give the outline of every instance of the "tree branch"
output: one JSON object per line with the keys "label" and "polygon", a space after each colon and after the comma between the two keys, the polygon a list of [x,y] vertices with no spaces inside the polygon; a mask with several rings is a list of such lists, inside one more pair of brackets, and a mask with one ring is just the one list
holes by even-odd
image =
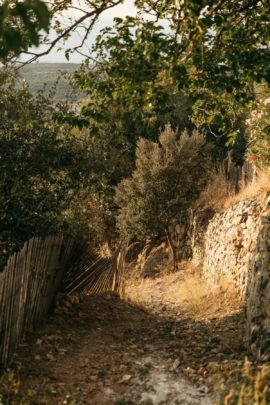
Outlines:
{"label": "tree branch", "polygon": [[[76,53],[84,44],[93,27],[97,21],[99,17],[104,11],[112,8],[116,6],[121,3],[121,0],[117,0],[113,3],[108,5],[106,0],[103,3],[99,8],[90,1],[88,2],[94,9],[88,12],[84,11],[85,14],[76,20],[60,34],[53,40],[49,43],[47,49],[41,52],[36,52],[26,51],[22,52],[22,55],[31,55],[33,56],[24,62],[19,62],[18,70],[19,69],[24,66],[35,61],[42,56],[48,55],[51,51],[60,41],[65,39],[70,33],[75,31],[81,24],[92,18],[92,20],[89,25],[86,29],[86,32],[81,43],[77,46],[73,48]],[[70,8],[74,8],[72,5]]]}

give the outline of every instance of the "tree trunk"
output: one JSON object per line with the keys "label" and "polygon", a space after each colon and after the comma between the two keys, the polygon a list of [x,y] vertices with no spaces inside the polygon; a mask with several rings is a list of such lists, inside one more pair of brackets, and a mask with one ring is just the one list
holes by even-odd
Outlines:
{"label": "tree trunk", "polygon": [[178,269],[177,256],[177,251],[176,247],[175,247],[172,239],[171,236],[170,232],[167,230],[166,229],[166,234],[170,248],[172,253],[173,259],[173,265],[174,271],[175,273]]}

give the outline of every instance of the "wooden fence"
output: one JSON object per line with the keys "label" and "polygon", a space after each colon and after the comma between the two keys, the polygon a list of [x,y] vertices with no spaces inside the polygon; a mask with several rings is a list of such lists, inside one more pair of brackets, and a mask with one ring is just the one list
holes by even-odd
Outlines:
{"label": "wooden fence", "polygon": [[90,294],[100,294],[103,292],[108,290],[117,292],[122,298],[124,294],[124,269],[126,249],[126,245],[122,242],[110,258],[96,257],[94,261],[86,260],[89,256],[86,248],[85,253],[78,257],[77,260],[73,260],[72,263],[66,271],[63,278],[62,287],[62,292],[69,294],[80,293],[89,295]]}
{"label": "wooden fence", "polygon": [[252,164],[248,162],[244,162],[243,166],[236,166],[232,158],[232,151],[229,151],[227,156],[222,163],[225,174],[227,179],[229,180],[233,187],[235,192],[238,193],[242,187],[246,186],[250,182],[254,181],[257,175]]}
{"label": "wooden fence", "polygon": [[65,292],[71,294],[75,292],[94,293],[99,293],[106,290],[113,290],[123,294],[123,278],[125,247],[121,244],[110,259],[93,258],[93,253],[87,245],[77,243],[71,240],[65,241],[60,237],[48,237],[44,240],[36,237],[25,243],[22,250],[10,257],[6,266],[0,276],[0,366],[5,367],[13,354],[25,330],[32,328],[41,323],[46,316],[54,300],[56,293],[60,289]]}

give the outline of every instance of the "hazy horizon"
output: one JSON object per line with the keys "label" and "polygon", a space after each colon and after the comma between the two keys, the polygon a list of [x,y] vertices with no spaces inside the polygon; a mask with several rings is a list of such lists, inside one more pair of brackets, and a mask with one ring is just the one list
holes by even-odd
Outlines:
{"label": "hazy horizon", "polygon": [[[114,17],[120,17],[122,18],[128,15],[135,16],[137,10],[134,5],[134,0],[126,0],[124,4],[121,4],[111,9],[104,12],[101,16],[90,35],[86,45],[82,49],[88,54],[90,49],[101,29],[107,26],[112,26]],[[65,57],[65,49],[74,47],[80,40],[79,33],[77,32],[72,34],[71,38],[67,41],[63,47],[64,49],[60,51],[56,49],[60,46],[58,45],[48,54],[39,58],[37,62],[44,63],[80,63],[86,58],[78,54],[70,54],[69,62]],[[38,50],[41,51],[47,49],[43,46],[36,48],[35,46],[30,50],[37,52]],[[23,55],[21,58],[22,61],[28,60],[27,55]],[[74,12],[71,13],[74,15]]]}

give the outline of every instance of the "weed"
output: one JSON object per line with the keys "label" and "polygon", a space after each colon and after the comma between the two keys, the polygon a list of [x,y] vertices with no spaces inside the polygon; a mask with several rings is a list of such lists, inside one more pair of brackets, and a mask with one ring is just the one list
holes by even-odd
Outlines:
{"label": "weed", "polygon": [[236,313],[231,317],[231,321],[232,323],[236,323],[241,322],[244,318],[244,312],[242,311],[237,313]]}
{"label": "weed", "polygon": [[[14,372],[10,370],[5,371],[0,378],[0,405],[52,405],[52,402],[46,398],[42,398],[36,395],[29,390],[22,390],[20,386],[20,381],[19,374],[16,376]],[[75,402],[68,394],[65,399],[62,401],[61,405],[75,405]]]}
{"label": "weed", "polygon": [[143,367],[139,368],[138,372],[139,376],[139,379],[142,380],[144,376],[146,376],[150,371],[152,367],[152,365],[149,361],[149,363],[146,363]]}
{"label": "weed", "polygon": [[251,366],[247,358],[245,358],[244,365],[241,367],[229,363],[222,366],[214,365],[213,364],[209,367],[209,371],[214,377],[216,383],[214,391],[219,405],[265,405],[270,403],[270,392],[269,388],[270,380],[270,369],[263,366],[262,368]]}
{"label": "weed", "polygon": [[223,165],[219,165],[215,171],[211,174],[209,182],[201,193],[199,198],[196,202],[196,207],[203,210],[210,208],[216,212],[221,211],[224,206],[224,202],[231,198],[235,196],[235,192],[234,187],[231,183],[227,178]]}
{"label": "weed", "polygon": [[106,373],[104,370],[100,370],[102,371],[99,371],[97,375],[98,375],[99,378],[103,377],[107,374]]}

